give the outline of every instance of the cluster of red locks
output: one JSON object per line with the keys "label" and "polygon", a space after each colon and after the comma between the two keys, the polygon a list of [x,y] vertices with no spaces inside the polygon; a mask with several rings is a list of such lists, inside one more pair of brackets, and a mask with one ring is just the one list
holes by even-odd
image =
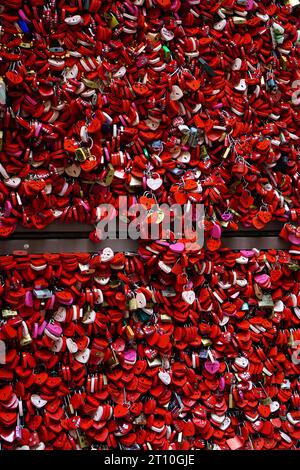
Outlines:
{"label": "cluster of red locks", "polygon": [[[97,224],[101,204],[110,203],[117,207],[120,196],[127,195],[131,203],[140,202],[148,209],[157,203],[205,204],[207,249],[186,252],[184,240],[142,242],[137,254],[115,253],[108,247],[97,253],[31,255],[20,251],[0,258],[0,347],[5,346],[5,362],[0,369],[0,443],[4,449],[177,449],[298,449],[300,436],[300,294],[299,262],[300,258],[300,188],[299,167],[300,107],[300,26],[297,0],[125,0],[6,0],[0,7],[0,237],[8,237],[20,223],[27,228],[43,228],[56,220]],[[289,251],[228,250],[220,248],[221,229],[237,230],[239,224],[261,230],[271,219],[285,223],[280,235],[292,244]]]}
{"label": "cluster of red locks", "polygon": [[207,217],[224,228],[237,229],[237,222],[260,229],[272,219],[291,223],[290,232],[297,243],[299,239],[300,191],[299,167],[300,33],[297,0],[276,1],[268,0],[130,0],[126,1],[96,0],[7,0],[0,8],[1,25],[0,42],[0,96],[2,140],[0,158],[0,236],[8,236],[20,221],[24,226],[42,228],[55,220],[97,223],[97,207],[104,202],[116,204],[120,195],[129,195],[133,202],[150,192],[156,201],[183,204],[188,202],[205,204]]}
{"label": "cluster of red locks", "polygon": [[[109,247],[98,254],[58,254],[30,255],[20,251],[0,258],[2,311],[1,339],[6,345],[6,364],[0,368],[0,438],[4,449],[114,449],[257,449],[295,449],[300,438],[300,357],[298,345],[300,341],[299,250],[293,249],[288,252],[248,250],[234,252],[224,249],[208,257],[203,254],[186,258],[168,246],[153,242],[140,248],[138,254],[113,253]],[[161,268],[162,263],[170,268],[170,273]],[[189,278],[189,290],[185,287],[187,274]]]}

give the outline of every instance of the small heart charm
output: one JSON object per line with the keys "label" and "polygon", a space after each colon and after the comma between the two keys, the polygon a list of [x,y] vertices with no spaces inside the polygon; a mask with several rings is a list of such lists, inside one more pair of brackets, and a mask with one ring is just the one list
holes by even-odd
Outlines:
{"label": "small heart charm", "polygon": [[166,371],[160,371],[158,374],[159,379],[166,385],[169,385],[171,382],[171,378],[170,374]]}
{"label": "small heart charm", "polygon": [[116,78],[121,78],[125,76],[126,72],[126,68],[127,67],[123,66],[113,75]]}
{"label": "small heart charm", "polygon": [[232,65],[232,69],[233,71],[237,71],[241,69],[242,64],[242,60],[240,58],[236,58],[233,63]]}
{"label": "small heart charm", "polygon": [[246,91],[247,89],[247,85],[245,79],[241,79],[239,83],[233,87],[238,91]]}
{"label": "small heart charm", "polygon": [[248,258],[250,258],[255,255],[255,251],[253,250],[241,250],[240,252],[242,256],[244,256]]}
{"label": "small heart charm", "polygon": [[55,336],[58,337],[62,334],[62,330],[61,326],[57,323],[56,324],[52,323],[48,323],[46,327],[45,328],[45,333],[50,333],[50,334]]}
{"label": "small heart charm", "polygon": [[185,245],[183,243],[179,242],[175,243],[170,245],[170,250],[176,253],[182,253],[184,251],[185,247]]}
{"label": "small heart charm", "polygon": [[199,88],[201,84],[200,80],[195,79],[193,80],[187,80],[186,83],[187,88],[188,88],[192,91],[197,91]]}
{"label": "small heart charm", "polygon": [[74,65],[70,68],[69,68],[65,74],[65,78],[68,79],[76,79],[77,75],[78,77],[79,70],[77,65]]}
{"label": "small heart charm", "polygon": [[156,122],[150,119],[146,119],[148,120],[145,120],[145,125],[150,129],[154,131],[158,129],[160,125],[160,121],[156,121]]}
{"label": "small heart charm", "polygon": [[59,307],[57,311],[56,311],[54,315],[54,319],[59,322],[64,322],[66,319],[66,310],[63,306]]}
{"label": "small heart charm", "polygon": [[219,239],[221,236],[221,232],[222,234],[220,226],[218,224],[214,224],[212,229],[211,232],[211,236],[216,239]]}
{"label": "small heart charm", "polygon": [[296,237],[294,234],[290,233],[288,236],[288,240],[293,244],[296,245],[300,245],[300,238]]}
{"label": "small heart charm", "polygon": [[126,343],[125,342],[123,338],[117,338],[112,344],[111,346],[114,351],[119,352],[123,352],[125,348]]}
{"label": "small heart charm", "polygon": [[21,181],[21,178],[17,177],[14,177],[4,180],[5,185],[12,188],[16,188],[20,185]]}
{"label": "small heart charm", "polygon": [[284,311],[284,304],[281,300],[277,300],[274,305],[274,312],[278,312],[280,313]]}
{"label": "small heart charm", "polygon": [[[135,84],[134,83],[132,87],[134,92],[138,95],[141,96],[146,95],[149,91],[148,87],[144,84],[139,82]],[[148,125],[147,122],[148,120],[145,122],[147,126]]]}
{"label": "small heart charm", "polygon": [[164,27],[162,27],[161,31],[160,31],[162,39],[166,41],[172,41],[170,40],[174,39],[174,34],[173,32],[168,30]]}
{"label": "small heart charm", "polygon": [[90,324],[94,322],[96,318],[96,312],[94,310],[90,310],[85,314],[83,318],[82,323],[86,324]]}
{"label": "small heart charm", "polygon": [[177,85],[173,85],[172,88],[170,96],[170,98],[172,101],[176,101],[180,100],[183,96],[183,92],[182,91]]}
{"label": "small heart charm", "polygon": [[97,422],[99,422],[101,419],[103,415],[104,408],[103,406],[99,406],[93,416],[93,420]]}
{"label": "small heart charm", "polygon": [[80,23],[82,21],[82,17],[79,15],[73,15],[75,16],[71,16],[64,19],[65,23],[68,23],[66,24],[73,26],[71,25],[76,25]]}
{"label": "small heart charm", "polygon": [[269,223],[272,219],[272,216],[270,212],[264,211],[259,211],[257,215],[258,218],[265,224]]}
{"label": "small heart charm", "polygon": [[231,418],[227,416],[226,416],[224,420],[220,426],[219,427],[220,430],[223,431],[227,430],[228,428],[231,424]]}
{"label": "small heart charm", "polygon": [[270,406],[271,413],[278,411],[278,410],[280,407],[280,405],[278,401],[275,401],[271,403]]}
{"label": "small heart charm", "polygon": [[187,303],[190,305],[192,305],[195,300],[196,296],[194,291],[190,290],[187,290],[182,292],[182,299]]}
{"label": "small heart charm", "polygon": [[68,349],[70,353],[74,354],[78,351],[78,347],[76,343],[70,338],[67,338],[66,343]]}
{"label": "small heart charm", "polygon": [[81,167],[79,165],[73,164],[65,168],[65,171],[68,176],[76,178],[79,177],[79,176],[81,172]]}
{"label": "small heart charm", "polygon": [[44,407],[47,403],[47,400],[42,399],[38,394],[35,394],[31,395],[31,402],[36,408],[40,409]]}
{"label": "small heart charm", "polygon": [[216,374],[220,368],[220,363],[217,361],[212,362],[210,361],[206,361],[204,365],[205,369],[211,374]]}
{"label": "small heart charm", "polygon": [[186,151],[182,151],[177,159],[178,162],[183,163],[189,163],[191,159],[191,155],[190,152]]}
{"label": "small heart charm", "polygon": [[211,416],[212,420],[219,424],[223,423],[223,422],[225,419],[225,415],[219,415],[212,413]]}
{"label": "small heart charm", "polygon": [[110,279],[109,277],[101,277],[95,276],[94,280],[99,284],[101,285],[105,285],[108,284],[108,283]]}
{"label": "small heart charm", "polygon": [[146,299],[145,295],[141,292],[138,292],[136,295],[136,299],[138,308],[142,308],[146,307],[147,302]]}
{"label": "small heart charm", "polygon": [[86,364],[88,361],[90,356],[91,350],[87,348],[75,356],[75,358],[78,362],[82,364]]}
{"label": "small heart charm", "polygon": [[32,307],[34,303],[33,296],[31,291],[27,291],[25,295],[25,305],[28,307]]}
{"label": "small heart charm", "polygon": [[218,22],[214,25],[214,29],[218,31],[222,31],[226,26],[227,22],[226,19],[224,19]]}
{"label": "small heart charm", "polygon": [[96,305],[103,303],[104,300],[102,291],[100,290],[102,289],[94,289],[94,290],[97,295],[95,302],[95,304],[98,304]]}
{"label": "small heart charm", "polygon": [[239,357],[234,360],[234,364],[244,369],[248,367],[249,363],[249,360],[247,358],[243,357]]}
{"label": "small heart charm", "polygon": [[261,286],[265,285],[269,280],[269,276],[266,274],[262,274],[260,275],[256,275],[254,278],[256,283]]}
{"label": "small heart charm", "polygon": [[100,256],[101,261],[103,262],[107,262],[113,259],[114,257],[114,253],[112,249],[108,247],[102,251],[102,252]]}
{"label": "small heart charm", "polygon": [[265,405],[262,404],[258,405],[258,411],[260,415],[264,418],[268,418],[269,417],[271,412],[270,405]]}
{"label": "small heart charm", "polygon": [[132,349],[129,349],[124,352],[124,358],[125,362],[129,363],[130,364],[135,364],[135,363],[137,359],[137,355],[136,350]]}
{"label": "small heart charm", "polygon": [[56,341],[55,341],[51,349],[52,352],[60,352],[62,350],[64,342],[63,343],[63,338],[61,337]]}
{"label": "small heart charm", "polygon": [[255,421],[252,425],[253,429],[257,432],[260,432],[261,428],[262,430],[263,425],[263,421],[259,420]]}
{"label": "small heart charm", "polygon": [[161,178],[160,177],[156,178],[150,177],[152,178],[147,178],[146,183],[149,189],[155,191],[160,188],[163,182]]}

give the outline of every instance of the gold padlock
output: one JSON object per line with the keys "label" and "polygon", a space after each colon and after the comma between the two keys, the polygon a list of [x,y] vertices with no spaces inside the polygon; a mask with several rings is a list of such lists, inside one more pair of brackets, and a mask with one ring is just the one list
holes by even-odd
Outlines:
{"label": "gold padlock", "polygon": [[83,162],[92,157],[92,156],[89,149],[88,148],[84,148],[80,147],[81,148],[76,149],[75,153],[75,157],[79,162]]}
{"label": "gold padlock", "polygon": [[6,318],[17,316],[18,312],[10,309],[5,309],[3,310],[2,311],[2,315],[5,319]]}
{"label": "gold padlock", "polygon": [[93,81],[86,78],[84,76],[81,80],[87,87],[93,89],[97,89],[101,87],[99,86],[101,86],[99,81]]}
{"label": "gold padlock", "polygon": [[107,22],[110,29],[112,29],[116,28],[119,24],[119,22],[115,15],[111,13],[105,13],[104,15],[105,19]]}
{"label": "gold padlock", "polygon": [[254,284],[254,290],[256,297],[260,300],[262,300],[263,296],[263,293],[261,288],[255,283]]}
{"label": "gold padlock", "polygon": [[126,334],[129,340],[132,340],[134,337],[134,333],[132,329],[129,325],[127,325],[125,330],[126,332]]}
{"label": "gold padlock", "polygon": [[25,346],[31,343],[32,341],[32,339],[29,333],[27,325],[25,321],[22,321],[22,337],[20,341],[20,345],[23,346]]}
{"label": "gold padlock", "polygon": [[230,389],[229,398],[228,404],[228,408],[230,409],[234,408],[234,403],[233,398],[232,389]]}
{"label": "gold padlock", "polygon": [[160,359],[159,358],[155,358],[152,360],[151,361],[148,357],[147,359],[147,362],[149,367],[151,368],[154,367],[161,366],[161,364],[162,364]]}
{"label": "gold padlock", "polygon": [[168,323],[172,322],[172,320],[171,316],[170,316],[166,314],[161,314],[160,318],[163,323]]}
{"label": "gold padlock", "polygon": [[85,306],[83,309],[83,316],[82,320],[83,322],[88,320],[91,310],[91,308],[88,304],[88,306]]}
{"label": "gold padlock", "polygon": [[272,399],[270,397],[266,397],[266,398],[262,400],[262,404],[265,405],[270,405],[272,403]]}
{"label": "gold padlock", "polygon": [[23,48],[28,49],[32,48],[33,44],[32,42],[21,42],[19,45],[19,47]]}
{"label": "gold padlock", "polygon": [[78,160],[80,162],[84,162],[86,160],[86,156],[83,148],[77,148],[75,152],[75,156],[76,160]]}
{"label": "gold padlock", "polygon": [[109,360],[108,363],[111,367],[112,368],[113,368],[118,365],[119,365],[119,361],[116,355],[114,350],[112,348],[112,355]]}
{"label": "gold padlock", "polygon": [[129,183],[129,187],[132,188],[138,187],[142,186],[142,180],[137,178],[133,176],[132,175]]}
{"label": "gold padlock", "polygon": [[31,343],[32,342],[32,338],[31,337],[28,332],[28,334],[27,334],[21,338],[20,343],[21,346],[25,346]]}
{"label": "gold padlock", "polygon": [[134,297],[130,299],[129,302],[128,307],[130,311],[137,310],[138,306],[137,307],[137,302],[135,297]]}
{"label": "gold padlock", "polygon": [[107,186],[109,186],[110,185],[114,177],[114,175],[115,171],[113,167],[109,162],[108,166],[108,170],[106,175],[103,181],[99,183],[102,185]]}
{"label": "gold padlock", "polygon": [[147,424],[147,421],[145,415],[142,413],[136,417],[133,422],[136,426],[137,425],[143,426]]}
{"label": "gold padlock", "polygon": [[89,442],[86,437],[85,435],[79,434],[78,435],[79,445],[81,449],[89,447]]}

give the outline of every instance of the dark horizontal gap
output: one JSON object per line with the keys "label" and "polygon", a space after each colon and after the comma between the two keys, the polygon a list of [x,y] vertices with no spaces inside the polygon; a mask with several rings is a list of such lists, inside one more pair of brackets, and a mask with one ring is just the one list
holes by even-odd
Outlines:
{"label": "dark horizontal gap", "polygon": [[[89,233],[79,232],[33,232],[27,231],[29,232],[14,233],[10,237],[6,239],[2,239],[1,241],[10,240],[17,240],[32,239],[36,240],[55,239],[89,239]],[[252,238],[275,237],[279,237],[279,231],[254,231],[222,232],[222,238],[238,238],[247,237]]]}
{"label": "dark horizontal gap", "polygon": [[58,239],[62,240],[69,239],[88,239],[88,234],[81,232],[66,232],[65,237],[63,232],[44,232],[46,233],[41,232],[37,233],[38,232],[33,232],[27,231],[29,232],[17,233],[13,234],[9,237],[0,241],[19,240],[37,240]]}
{"label": "dark horizontal gap", "polygon": [[230,232],[223,232],[222,234],[222,238],[236,238],[247,237],[254,238],[273,237],[279,237],[279,231],[273,231],[275,230],[270,231],[266,230],[262,231],[252,230],[247,231],[245,229],[244,231]]}

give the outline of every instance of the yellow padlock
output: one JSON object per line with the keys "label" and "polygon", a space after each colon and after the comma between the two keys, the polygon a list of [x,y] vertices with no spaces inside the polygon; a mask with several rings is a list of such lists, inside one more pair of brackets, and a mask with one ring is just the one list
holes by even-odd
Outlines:
{"label": "yellow padlock", "polygon": [[128,307],[130,311],[137,310],[138,306],[137,307],[137,302],[135,297],[134,297],[130,299],[128,305]]}
{"label": "yellow padlock", "polygon": [[75,156],[76,160],[80,161],[78,162],[83,162],[87,159],[86,150],[83,148],[77,148],[75,152]]}
{"label": "yellow padlock", "polygon": [[126,334],[129,340],[132,340],[134,337],[134,333],[132,329],[128,324],[126,327]]}
{"label": "yellow padlock", "polygon": [[109,186],[111,183],[114,177],[114,169],[113,167],[109,162],[108,166],[108,170],[106,175],[104,179],[100,184],[104,186]]}
{"label": "yellow padlock", "polygon": [[111,13],[105,13],[104,15],[105,19],[107,22],[110,29],[113,29],[119,25],[119,22],[115,15]]}

